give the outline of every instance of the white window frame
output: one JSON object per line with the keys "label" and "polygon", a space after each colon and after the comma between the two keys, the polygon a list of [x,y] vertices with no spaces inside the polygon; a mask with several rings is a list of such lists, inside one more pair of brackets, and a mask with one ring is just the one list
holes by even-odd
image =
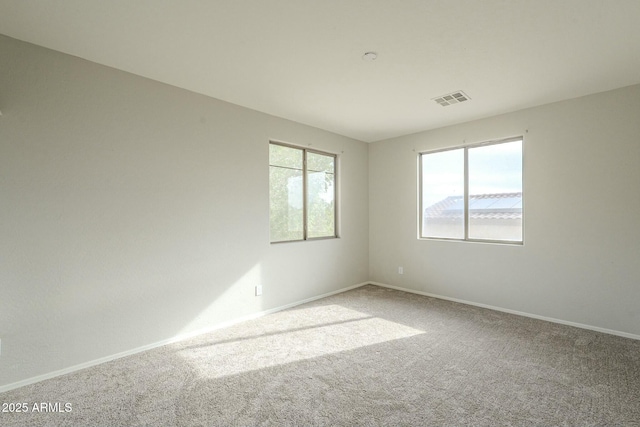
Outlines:
{"label": "white window frame", "polygon": [[[338,206],[339,202],[338,197],[338,155],[334,153],[313,149],[279,141],[269,140],[269,146],[274,145],[290,148],[302,151],[303,155],[303,167],[302,171],[303,193],[303,235],[302,239],[281,240],[273,241],[270,235],[270,243],[273,244],[297,242],[318,240],[335,239],[339,238],[338,225]],[[334,158],[334,189],[333,193],[334,199],[334,234],[330,236],[312,237],[308,237],[308,208],[307,203],[308,197],[307,156],[309,152]],[[271,224],[271,215],[269,215],[269,220]],[[269,181],[269,186],[272,184]],[[269,168],[271,166],[269,161]]]}
{"label": "white window frame", "polygon": [[[419,152],[418,159],[418,240],[439,240],[465,242],[488,243],[515,245],[524,246],[525,234],[525,205],[524,182],[525,171],[524,170],[524,163],[525,141],[524,136],[516,136],[503,139],[493,140],[477,143],[468,144],[440,149]],[[521,140],[522,147],[522,240],[511,240],[469,238],[469,170],[468,153],[470,149],[484,146],[497,145]],[[422,174],[423,168],[423,156],[446,151],[460,150],[461,148],[464,152],[464,191],[463,195],[464,199],[464,238],[436,237],[423,236],[424,215],[423,196],[423,178]]]}

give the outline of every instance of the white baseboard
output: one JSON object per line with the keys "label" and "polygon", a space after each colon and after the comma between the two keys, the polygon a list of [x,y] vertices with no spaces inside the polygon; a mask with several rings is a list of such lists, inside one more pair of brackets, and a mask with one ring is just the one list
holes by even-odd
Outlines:
{"label": "white baseboard", "polygon": [[139,347],[79,364],[55,371],[33,377],[20,381],[0,386],[0,393],[6,392],[15,389],[49,379],[101,364],[107,362],[153,349],[159,347],[181,341],[231,326],[246,321],[255,319],[323,298],[341,293],[369,284],[369,281],[358,284],[292,303],[244,316],[214,325],[210,327],[185,334],[180,334],[168,339]]}
{"label": "white baseboard", "polygon": [[2,386],[0,386],[0,393],[8,391],[90,367],[173,343],[181,341],[224,328],[246,321],[255,319],[313,301],[361,287],[368,284],[454,302],[537,319],[623,337],[640,340],[639,335],[583,324],[499,307],[440,295],[372,281],[368,281],[351,286],[274,308],[262,311],[220,323],[208,328],[199,330],[185,334],[181,334],[168,339],[90,361]]}
{"label": "white baseboard", "polygon": [[435,298],[479,307],[536,319],[575,327],[618,336],[631,339],[640,340],[640,335],[619,331],[578,323],[524,312],[518,311],[490,305],[440,295],[381,283],[370,281],[369,283],[373,285],[421,295]]}

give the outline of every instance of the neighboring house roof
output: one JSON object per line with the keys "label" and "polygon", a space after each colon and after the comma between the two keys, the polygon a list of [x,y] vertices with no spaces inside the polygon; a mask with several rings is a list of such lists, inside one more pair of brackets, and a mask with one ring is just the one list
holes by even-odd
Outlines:
{"label": "neighboring house roof", "polygon": [[[522,219],[522,192],[515,193],[483,194],[469,196],[469,215],[470,219]],[[462,196],[450,196],[426,208],[423,215],[427,219],[458,219],[464,216],[464,201]]]}

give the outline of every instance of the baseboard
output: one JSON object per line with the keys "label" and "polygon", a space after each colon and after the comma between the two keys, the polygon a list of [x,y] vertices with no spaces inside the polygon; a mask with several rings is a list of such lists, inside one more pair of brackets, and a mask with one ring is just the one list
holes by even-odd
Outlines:
{"label": "baseboard", "polygon": [[640,335],[593,326],[544,316],[504,308],[481,303],[474,302],[421,291],[370,281],[369,283],[373,285],[406,292],[435,298],[454,302],[493,310],[541,320],[594,331],[636,340],[640,340]]}
{"label": "baseboard", "polygon": [[435,294],[372,281],[368,281],[344,288],[274,308],[262,311],[220,323],[208,328],[199,330],[185,334],[181,334],[168,339],[90,361],[2,386],[0,388],[1,393],[77,371],[111,361],[191,338],[217,330],[229,327],[242,322],[255,319],[300,305],[358,288],[368,284],[425,296],[493,310],[580,328],[636,340],[640,340],[640,335],[593,326],[504,308]]}
{"label": "baseboard", "polygon": [[221,329],[226,328],[239,323],[255,319],[300,305],[330,296],[345,292],[368,284],[371,282],[364,282],[358,284],[323,294],[285,305],[244,316],[214,325],[214,326],[184,334],[177,335],[171,338],[115,354],[79,364],[66,368],[5,385],[0,387],[0,393],[6,392],[15,389],[77,371],[121,358],[129,356],[163,346],[181,341]]}

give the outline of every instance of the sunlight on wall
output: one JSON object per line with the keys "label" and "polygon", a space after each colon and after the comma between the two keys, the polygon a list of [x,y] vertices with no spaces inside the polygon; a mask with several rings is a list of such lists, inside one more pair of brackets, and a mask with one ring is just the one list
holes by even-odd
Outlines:
{"label": "sunlight on wall", "polygon": [[259,319],[222,330],[185,343],[177,353],[183,357],[202,378],[218,378],[314,358],[426,333],[425,332],[400,324],[335,305],[324,306],[289,310],[271,315],[268,325]]}
{"label": "sunlight on wall", "polygon": [[[210,305],[203,310],[191,321],[180,330],[176,335],[184,337],[198,334],[211,329],[212,325],[216,326],[226,322],[230,319],[236,319],[262,308],[262,297],[255,297],[255,286],[261,283],[261,268],[259,263],[256,264],[232,284],[227,286],[219,295],[215,295]],[[212,288],[221,284],[212,283]]]}

